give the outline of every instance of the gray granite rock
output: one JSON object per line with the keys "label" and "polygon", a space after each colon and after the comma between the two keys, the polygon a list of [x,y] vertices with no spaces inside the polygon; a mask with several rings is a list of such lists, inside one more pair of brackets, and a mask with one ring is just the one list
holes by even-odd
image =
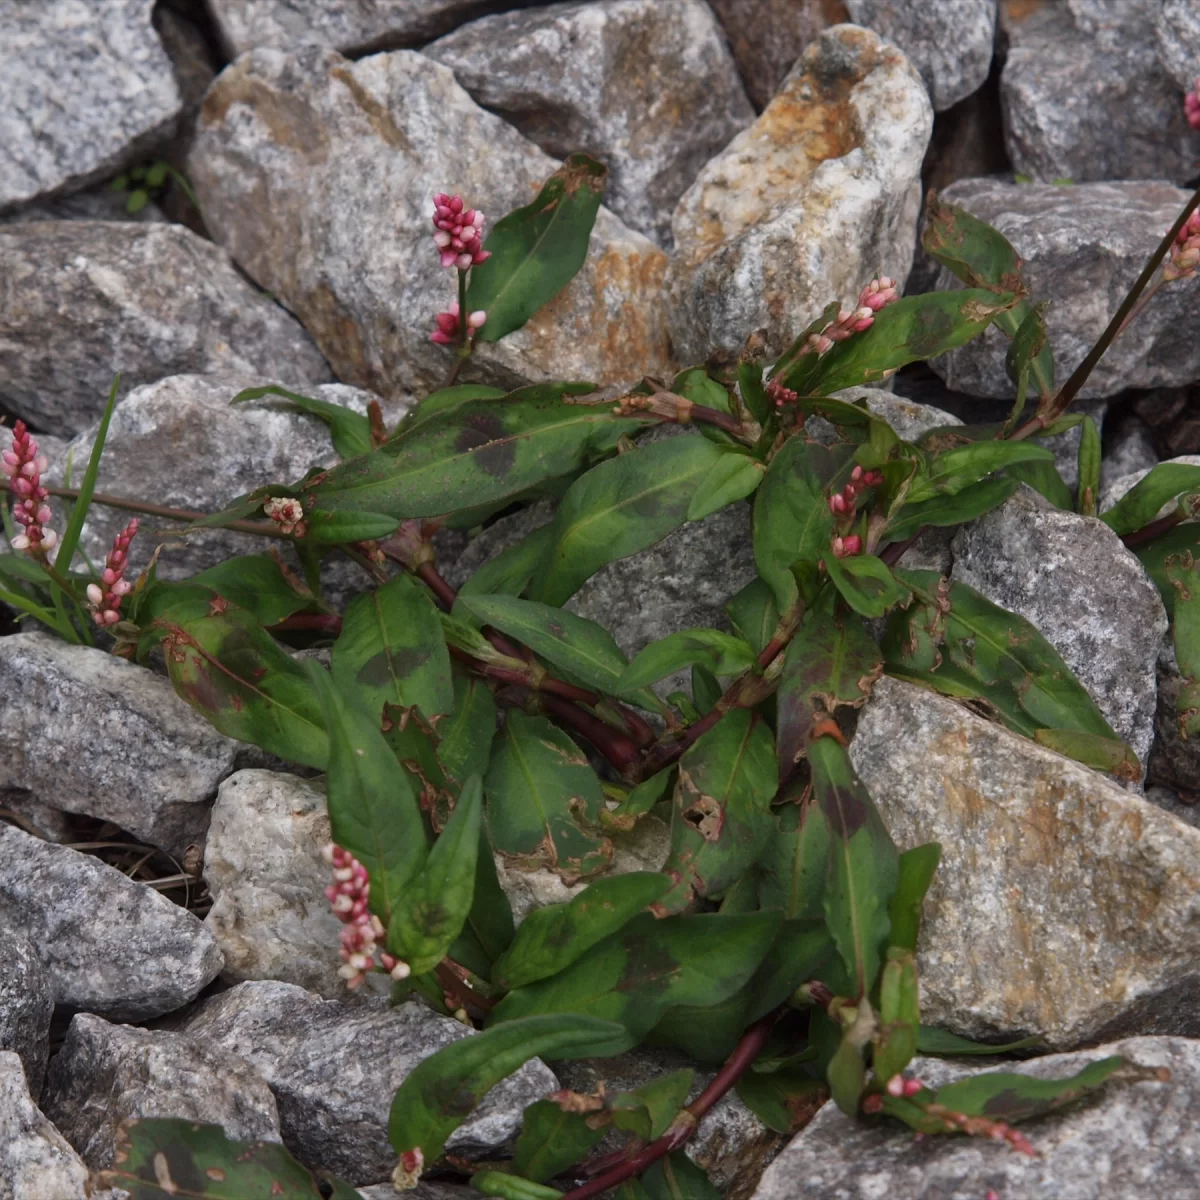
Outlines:
{"label": "gray granite rock", "polygon": [[[454,274],[441,268],[432,239],[432,194],[448,186],[493,222],[528,201],[558,165],[502,119],[478,107],[446,67],[421,54],[403,50],[351,63],[328,48],[305,44],[292,54],[262,48],[244,56],[221,74],[205,100],[189,165],[208,227],[245,270],[298,314],[343,380],[392,397],[441,385],[453,353],[429,341],[434,314],[454,298]],[[660,290],[666,262],[663,252],[602,208],[593,231],[588,260],[576,278],[523,328],[495,344],[483,344],[466,372],[506,386],[551,377],[627,385],[645,371],[661,375],[669,366],[669,349]]]}
{"label": "gray granite rock", "polygon": [[1157,464],[1159,460],[1150,428],[1136,416],[1129,416],[1122,420],[1108,439],[1110,443],[1102,459],[1100,479],[1101,496],[1105,495],[1122,477],[1147,471]]}
{"label": "gray granite rock", "polygon": [[997,604],[1028,619],[1056,649],[1090,694],[1116,733],[1132,747],[1145,768],[1152,742],[1156,695],[1155,664],[1168,623],[1160,596],[1133,553],[1099,520],[1055,509],[1025,486],[1003,505],[958,532],[954,542],[953,581],[967,584]]}
{"label": "gray granite rock", "polygon": [[684,361],[704,361],[713,350],[736,356],[751,333],[764,329],[769,352],[780,352],[832,299],[851,300],[873,276],[889,275],[903,284],[912,263],[920,188],[920,169],[932,127],[932,109],[918,74],[900,51],[867,30],[843,24],[826,30],[804,53],[762,115],[703,169],[679,203],[671,223],[676,248],[667,279],[671,334],[677,355]]}
{"label": "gray granite rock", "polygon": [[279,1121],[275,1100],[266,1083],[246,1060],[201,1037],[113,1024],[91,1014],[79,1013],[72,1020],[64,1042],[50,1064],[42,1110],[94,1171],[112,1167],[118,1126],[125,1120],[147,1118],[178,1118],[221,1125],[230,1139],[280,1141]]}
{"label": "gray granite rock", "polygon": [[1065,1078],[1100,1058],[1119,1053],[1141,1067],[1168,1069],[1171,1080],[1111,1081],[1096,1097],[1021,1126],[1038,1151],[1036,1157],[1016,1153],[1007,1146],[981,1137],[931,1136],[918,1140],[899,1121],[861,1122],[846,1117],[829,1102],[769,1167],[752,1200],[792,1200],[802,1179],[805,1200],[873,1200],[883,1196],[929,1200],[981,1200],[986,1195],[1011,1200],[1104,1200],[1153,1194],[1183,1198],[1195,1194],[1195,1159],[1200,1152],[1193,1112],[1200,1090],[1200,1042],[1174,1037],[1139,1037],[1095,1048],[1018,1063],[1006,1062],[983,1066],[917,1058],[912,1073],[936,1087],[998,1068],[1042,1079]]}
{"label": "gray granite rock", "polygon": [[1200,9],[1193,0],[1164,0],[1158,10],[1155,26],[1156,44],[1159,61],[1170,77],[1185,92],[1193,89],[1200,72]]}
{"label": "gray granite rock", "polygon": [[148,670],[95,648],[69,645],[48,634],[29,631],[0,639],[0,758],[0,783],[28,790],[53,807],[109,820],[131,833],[178,856],[204,837],[210,805],[220,781],[233,770],[238,744],[218,732],[177,696],[168,681]]}
{"label": "gray granite rock", "polygon": [[151,24],[152,0],[41,0],[37,3],[3,0],[0,15],[0,209],[80,186],[117,170],[169,134],[182,104],[169,60]]}
{"label": "gray granite rock", "polygon": [[1190,130],[1185,119],[1180,88],[1160,63],[1156,26],[1163,0],[1057,0],[1049,4],[1007,5],[1006,25],[1010,43],[1001,83],[1007,146],[1015,171],[1045,182],[1064,177],[1078,182],[1125,179],[1170,179],[1181,183],[1193,173],[1200,148],[1200,133]]}
{"label": "gray granite rock", "polygon": [[[1189,191],[1154,182],[1092,183],[1063,188],[1039,184],[1016,185],[998,179],[969,179],[954,184],[942,194],[942,200],[962,207],[1003,232],[1024,261],[1024,275],[1033,298],[1049,301],[1046,318],[1058,379],[1065,380],[1097,340],[1157,245],[1191,195]],[[1107,397],[1128,388],[1147,388],[1187,383],[1200,377],[1200,339],[1191,336],[1191,318],[1200,299],[1200,277],[1166,286],[1108,350],[1080,393],[1084,397]],[[1016,394],[1003,365],[1009,341],[994,327],[964,346],[930,362],[951,389],[977,396],[1010,397]],[[939,277],[938,290],[962,286],[944,269]]]}
{"label": "gray granite rock", "polygon": [[[474,1200],[478,1193],[466,1185],[422,1180],[416,1186],[404,1194],[411,1200]],[[397,1193],[391,1183],[387,1182],[358,1189],[362,1200],[395,1200]]]}
{"label": "gray granite rock", "polygon": [[593,154],[610,167],[605,203],[629,226],[662,244],[670,244],[671,211],[704,164],[755,118],[714,14],[703,0],[679,0],[666,6],[658,0],[602,0],[524,9],[482,18],[427,46],[424,52],[448,67],[477,102],[507,119],[546,152],[560,159],[579,149]]}
{"label": "gray granite rock", "polygon": [[102,185],[48,200],[41,200],[10,210],[0,217],[0,226],[52,220],[93,221],[163,222],[167,219],[157,204],[151,202],[134,214],[126,211],[127,192],[113,190],[112,186]]}
{"label": "gray granite rock", "polygon": [[134,881],[98,859],[66,847],[48,843],[0,823],[0,921],[21,930],[41,956],[57,1003],[124,1021],[148,1019],[179,1008],[194,998],[219,972],[223,960],[211,935],[194,915],[146,885]]}
{"label": "gray granite rock", "polygon": [[849,753],[897,845],[903,849],[931,841],[941,842],[944,855],[927,897],[918,957],[923,1021],[975,1038],[1004,1034],[1041,1034],[1053,1048],[1068,1048],[1101,1036],[1138,1032],[1200,1034],[1200,947],[1194,933],[1200,892],[1200,831],[1107,779],[930,691],[886,677],[878,682],[862,714]]}
{"label": "gray granite rock", "polygon": [[15,1053],[0,1050],[0,1195],[6,1200],[87,1200],[94,1195],[88,1185],[88,1169],[66,1140],[36,1106],[30,1095],[20,1059]]}
{"label": "gray granite rock", "polygon": [[50,979],[34,946],[16,929],[0,923],[0,1051],[13,1051],[21,1060],[32,1097],[36,1100],[40,1093],[48,1054],[50,1023],[54,1002]]}
{"label": "gray granite rock", "polygon": [[[1145,796],[1148,801],[1169,812],[1182,821],[1194,827],[1200,828],[1200,795],[1194,792],[1182,793],[1174,788],[1162,786],[1153,786],[1146,789]],[[1154,760],[1152,757],[1151,768],[1153,773]]]}
{"label": "gray granite rock", "polygon": [[992,59],[998,0],[922,0],[921,4],[906,0],[844,0],[852,21],[874,31],[900,47],[920,73],[936,111],[943,111],[976,91],[987,77]]}
{"label": "gray granite rock", "polygon": [[0,258],[5,262],[5,302],[0,311],[0,404],[49,433],[76,434],[100,416],[115,374],[120,372],[123,390],[184,372],[225,371],[263,373],[296,387],[329,379],[325,362],[296,320],[239,276],[225,251],[174,224],[89,221],[49,221],[0,227]]}
{"label": "gray granite rock", "polygon": [[[391,1009],[383,999],[352,1006],[326,1000],[293,985],[274,982],[247,982],[203,1002],[183,1026],[185,1032],[203,1035],[248,1060],[268,1082],[277,1099],[284,1143],[306,1165],[328,1169],[357,1185],[388,1180],[396,1160],[387,1138],[388,1111],[395,1090],[416,1064],[443,1046],[471,1033],[466,1027],[412,1002]],[[469,1119],[449,1139],[448,1148],[459,1156],[484,1157],[510,1142],[519,1128],[524,1107],[558,1088],[557,1078],[536,1058],[491,1091]]]}
{"label": "gray granite rock", "polygon": [[953,414],[930,405],[922,404],[877,388],[869,387],[851,387],[835,393],[836,397],[851,403],[863,401],[874,415],[884,420],[903,441],[916,442],[920,437],[934,429],[941,427],[962,425],[963,421]]}
{"label": "gray granite rock", "polygon": [[1164,642],[1158,661],[1157,680],[1157,706],[1155,716],[1155,740],[1148,768],[1148,779],[1152,783],[1182,790],[1192,795],[1200,794],[1200,746],[1195,738],[1187,739],[1180,736],[1177,703],[1183,684],[1172,640],[1169,636]]}

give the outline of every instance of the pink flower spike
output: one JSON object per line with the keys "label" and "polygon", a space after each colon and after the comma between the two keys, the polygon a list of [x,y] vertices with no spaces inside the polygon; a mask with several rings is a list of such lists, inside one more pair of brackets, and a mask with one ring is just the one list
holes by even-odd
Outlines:
{"label": "pink flower spike", "polygon": [[914,1096],[923,1090],[924,1086],[920,1081],[913,1079],[906,1079],[903,1083],[903,1095],[906,1097]]}
{"label": "pink flower spike", "polygon": [[1192,129],[1200,130],[1200,77],[1197,77],[1193,90],[1185,96],[1184,106],[1186,120]]}
{"label": "pink flower spike", "polygon": [[120,609],[123,598],[132,590],[132,584],[123,578],[127,563],[129,546],[138,531],[139,521],[134,517],[115,537],[98,584],[90,584],[86,590],[94,621],[99,625],[114,625],[120,621]]}
{"label": "pink flower spike", "polygon": [[52,514],[47,502],[49,493],[41,483],[41,476],[49,464],[46,456],[39,454],[37,441],[29,434],[24,422],[19,420],[14,424],[11,447],[3,453],[3,471],[11,479],[10,490],[17,499],[11,515],[25,530],[12,539],[11,545],[14,550],[22,551],[33,557],[42,557],[57,544],[57,536],[53,530],[46,528]]}

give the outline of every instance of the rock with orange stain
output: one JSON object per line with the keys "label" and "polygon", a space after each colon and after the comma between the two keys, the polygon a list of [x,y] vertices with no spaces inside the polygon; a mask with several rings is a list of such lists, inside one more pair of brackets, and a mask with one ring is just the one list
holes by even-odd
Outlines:
{"label": "rock with orange stain", "polygon": [[675,245],[668,281],[671,332],[677,354],[685,361],[701,361],[713,350],[736,356],[750,334],[764,329],[769,350],[778,353],[832,300],[850,301],[873,276],[888,275],[903,283],[912,264],[921,191],[919,171],[932,128],[932,109],[920,77],[899,50],[867,30],[843,24],[827,30],[807,50],[761,116],[704,169],[678,205],[672,223]]}
{"label": "rock with orange stain", "polygon": [[[558,164],[501,119],[477,106],[445,67],[420,54],[403,50],[352,62],[326,47],[308,44],[294,50],[259,49],[245,55],[218,77],[203,105],[188,168],[209,228],[243,268],[303,321],[342,381],[370,388],[389,399],[438,387],[453,363],[453,351],[428,341],[434,315],[455,298],[455,273],[442,269],[432,239],[432,195],[444,189],[459,193],[494,224],[505,213],[530,201]],[[663,252],[602,208],[594,228],[587,262],[576,278],[523,328],[495,345],[484,345],[464,375],[508,387],[553,377],[625,384],[669,369],[669,348],[660,293],[667,262]]]}
{"label": "rock with orange stain", "polygon": [[1200,1026],[1200,942],[1195,935],[1200,898],[1200,830],[1094,772],[922,688],[886,677],[876,684],[851,745],[851,757],[897,845],[903,849],[935,840],[943,845],[942,860],[925,902],[918,965],[921,976],[922,1021],[974,1038],[1040,1033],[1053,1048],[1068,1048],[1095,1038],[1133,1033],[1195,1033]]}

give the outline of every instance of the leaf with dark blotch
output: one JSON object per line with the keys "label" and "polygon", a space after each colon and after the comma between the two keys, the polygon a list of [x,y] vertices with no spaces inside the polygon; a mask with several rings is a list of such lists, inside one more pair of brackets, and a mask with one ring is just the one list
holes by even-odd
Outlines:
{"label": "leaf with dark blotch", "polygon": [[588,1124],[588,1113],[567,1110],[553,1100],[542,1100],[528,1106],[524,1111],[521,1130],[513,1151],[512,1170],[515,1175],[543,1183],[583,1160],[591,1149],[607,1135],[608,1130],[603,1124]]}
{"label": "leaf with dark blotch", "polygon": [[678,671],[693,665],[703,665],[716,676],[736,675],[749,668],[755,661],[755,652],[743,639],[712,629],[689,629],[676,632],[645,647],[623,671],[611,690],[618,695],[629,695]]}
{"label": "leaf with dark blotch", "polygon": [[569,1059],[619,1054],[629,1043],[623,1026],[587,1015],[561,1012],[498,1024],[481,1033],[461,1038],[422,1060],[404,1080],[393,1099],[389,1119],[389,1140],[398,1155],[420,1148],[427,1169],[441,1155],[448,1137],[457,1129],[488,1091],[534,1057]]}
{"label": "leaf with dark blotch", "polygon": [[332,674],[344,692],[353,693],[372,712],[381,712],[384,704],[418,708],[428,719],[451,711],[454,706],[454,687],[440,617],[427,591],[409,575],[398,575],[380,588],[357,596],[346,610],[342,631],[332,649]]}
{"label": "leaf with dark blotch", "polygon": [[842,597],[854,611],[868,618],[884,617],[888,610],[907,599],[908,591],[881,559],[874,555],[864,554],[839,559],[829,551],[823,560],[830,579]]}
{"label": "leaf with dark blotch", "polygon": [[648,548],[685,523],[694,495],[723,450],[702,437],[680,436],[651,443],[598,464],[574,482],[564,496],[553,523],[553,540],[533,589],[533,599],[558,606],[572,596],[585,581],[607,564]]}
{"label": "leaf with dark blotch", "polygon": [[615,933],[630,920],[664,895],[671,888],[671,880],[664,874],[653,872],[633,872],[595,881],[569,902],[542,906],[532,911],[522,923],[508,951],[495,964],[493,981],[508,991],[551,976],[568,967],[594,945]]}
{"label": "leaf with dark blotch", "polygon": [[513,545],[491,558],[472,574],[459,590],[459,596],[464,598],[473,595],[506,595],[519,596],[526,590],[536,574],[547,552],[553,536],[552,524],[546,524],[530,533]]}
{"label": "leaf with dark blotch", "polygon": [[1200,466],[1175,463],[1159,463],[1100,518],[1119,535],[1135,532],[1156,519],[1161,509],[1185,493],[1200,492]]}
{"label": "leaf with dark blotch", "polygon": [[891,946],[915,952],[919,933],[922,904],[940,861],[942,846],[933,841],[910,849],[899,855],[897,885],[888,909],[891,925],[889,940]]}
{"label": "leaf with dark blotch", "polygon": [[874,640],[868,634],[861,619],[848,612],[831,613],[829,605],[821,605],[809,611],[787,651],[777,694],[777,716],[776,731],[780,781],[786,778],[805,755],[813,724],[818,713],[832,713],[840,706],[860,707],[870,695],[871,688],[883,669],[882,656]]}
{"label": "leaf with dark blotch", "polygon": [[1137,547],[1134,551],[1142,565],[1158,589],[1168,615],[1173,617],[1176,600],[1176,589],[1167,576],[1167,567],[1174,562],[1200,561],[1200,523],[1185,523],[1169,529],[1151,541]]}
{"label": "leaf with dark blotch", "polygon": [[694,1162],[683,1150],[675,1150],[652,1165],[641,1177],[641,1186],[649,1200],[721,1200],[722,1194],[710,1181],[703,1167]]}
{"label": "leaf with dark blotch", "polygon": [[503,389],[476,383],[464,383],[442,388],[426,396],[401,420],[392,436],[394,437],[407,432],[437,414],[466,402],[476,400],[503,400],[508,394]]}
{"label": "leaf with dark blotch", "polygon": [[1090,416],[1085,416],[1082,425],[1082,432],[1078,455],[1077,511],[1084,516],[1096,516],[1100,484],[1101,444],[1098,428]]}
{"label": "leaf with dark blotch", "polygon": [[612,858],[612,842],[587,831],[598,827],[604,798],[600,783],[582,751],[546,718],[510,710],[485,777],[488,830],[495,850],[518,863],[550,867],[568,884],[604,869]]}
{"label": "leaf with dark blotch", "polygon": [[801,1065],[792,1068],[769,1072],[757,1072],[753,1068],[741,1077],[736,1088],[737,1095],[768,1129],[787,1135],[794,1134],[808,1123],[826,1098],[826,1090],[822,1081]]}
{"label": "leaf with dark blotch", "polygon": [[230,403],[237,404],[260,399],[267,396],[277,397],[287,402],[285,406],[316,416],[328,426],[335,451],[344,459],[367,453],[372,449],[370,423],[367,417],[344,406],[297,394],[275,384],[241,390]]}
{"label": "leaf with dark blotch", "polygon": [[780,919],[778,913],[680,915],[658,919],[647,913],[636,917],[615,934],[596,945],[559,974],[510,992],[491,1013],[492,1025],[501,1029],[506,1022],[546,1013],[582,1013],[620,1023],[628,1034],[622,1050],[636,1045],[668,1008],[684,1005],[707,1006],[719,1004],[740,989],[754,973],[775,939]]}
{"label": "leaf with dark blotch", "polygon": [[772,830],[770,803],[776,789],[774,744],[768,725],[751,712],[740,708],[727,714],[720,722],[696,741],[681,758],[673,803],[670,848],[663,870],[677,881],[675,889],[659,903],[665,911],[678,911],[694,903],[696,897],[720,893],[736,881],[758,858]]}
{"label": "leaf with dark blotch", "polygon": [[303,610],[317,611],[319,607],[313,596],[297,578],[286,575],[276,558],[267,554],[234,557],[189,577],[187,586],[203,585],[231,604],[246,610],[264,626],[274,625],[288,616]]}
{"label": "leaf with dark blotch", "polygon": [[991,1056],[1023,1050],[1045,1048],[1044,1039],[1038,1035],[999,1044],[987,1044],[974,1041],[932,1026],[919,1025],[917,1039],[917,1051],[922,1054],[947,1057],[964,1056]]}
{"label": "leaf with dark blotch", "polygon": [[1038,462],[1053,463],[1054,457],[1050,450],[1033,442],[980,441],[944,452],[933,459],[926,474],[918,477],[908,492],[908,502],[917,503],[929,500],[938,495],[953,495],[977,483],[986,476],[1019,463]]}
{"label": "leaf with dark blotch", "polygon": [[951,495],[939,495],[919,503],[906,503],[889,523],[886,534],[887,540],[898,542],[913,536],[926,526],[941,527],[963,524],[976,519],[997,507],[1019,489],[1020,481],[1010,477],[993,477],[967,487]]}
{"label": "leaf with dark blotch", "polygon": [[1175,594],[1174,614],[1172,625],[1174,650],[1181,681],[1176,701],[1176,727],[1179,739],[1186,742],[1200,733],[1200,567],[1191,555],[1168,561],[1165,566],[1165,575]]}
{"label": "leaf with dark blotch", "polygon": [[643,1141],[653,1141],[665,1133],[678,1113],[684,1106],[690,1093],[695,1075],[694,1069],[684,1068],[655,1078],[633,1091],[618,1093],[609,1100],[608,1106],[613,1116],[613,1123],[617,1128],[630,1132]]}
{"label": "leaf with dark blotch", "polygon": [[99,1187],[119,1189],[133,1200],[357,1200],[359,1194],[354,1187],[324,1172],[314,1173],[296,1161],[282,1143],[229,1140],[221,1126],[171,1118],[133,1120],[118,1127],[113,1168],[99,1173]]}
{"label": "leaf with dark blotch", "polygon": [[591,232],[606,187],[607,167],[584,153],[570,154],[531,203],[504,216],[493,227],[484,244],[491,257],[472,269],[467,292],[467,312],[485,310],[488,319],[477,336],[480,341],[493,342],[522,327],[539,309],[557,296],[584,264]]}

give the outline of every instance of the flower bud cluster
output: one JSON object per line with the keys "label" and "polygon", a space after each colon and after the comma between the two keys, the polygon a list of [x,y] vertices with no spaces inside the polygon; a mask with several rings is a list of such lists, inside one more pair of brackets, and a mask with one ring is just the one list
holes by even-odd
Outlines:
{"label": "flower bud cluster", "polygon": [[438,193],[433,197],[435,207],[433,222],[436,229],[434,240],[440,254],[441,265],[447,268],[454,267],[463,270],[483,262],[491,255],[482,249],[481,237],[485,216],[480,210],[466,209],[461,196]]}
{"label": "flower bud cluster", "polygon": [[1185,117],[1192,129],[1200,130],[1200,77],[1196,78],[1194,88],[1185,97]]}
{"label": "flower bud cluster", "polygon": [[850,479],[841,491],[832,495],[828,502],[831,511],[836,517],[855,513],[857,497],[865,488],[882,484],[884,480],[882,473],[875,471],[863,471],[861,466],[856,465],[852,471]]}
{"label": "flower bud cluster", "polygon": [[1166,282],[1194,277],[1200,264],[1200,209],[1191,214],[1187,222],[1180,231],[1166,261],[1163,265],[1163,278]]}
{"label": "flower bud cluster", "polygon": [[333,868],[334,882],[324,890],[334,913],[344,925],[340,938],[340,956],[344,964],[337,972],[352,990],[362,984],[368,971],[376,968],[376,953],[383,968],[396,981],[409,977],[410,969],[408,964],[380,950],[377,943],[386,935],[383,925],[378,917],[369,912],[369,878],[366,867],[349,852],[331,842],[322,849],[322,855]]}
{"label": "flower bud cluster", "polygon": [[799,397],[797,392],[784,386],[776,380],[772,380],[766,384],[766,393],[768,398],[773,401],[776,408],[780,409],[789,404],[795,403]]}
{"label": "flower bud cluster", "polygon": [[802,353],[824,354],[837,342],[843,341],[857,333],[865,331],[873,324],[875,314],[900,297],[896,281],[886,276],[872,280],[861,292],[855,310],[842,309],[834,322],[828,325],[819,333],[810,334],[803,346]]}
{"label": "flower bud cluster", "polygon": [[41,483],[41,476],[49,466],[46,456],[38,453],[38,443],[29,433],[23,421],[17,420],[14,426],[11,447],[0,456],[4,473],[10,479],[10,489],[15,498],[12,517],[25,529],[11,540],[13,550],[26,552],[31,556],[42,556],[56,545],[58,538],[56,532],[46,527],[53,516],[47,502],[49,493]]}
{"label": "flower bud cluster", "polygon": [[[452,344],[458,341],[460,336],[460,308],[458,302],[453,302],[446,311],[436,314],[435,321],[437,328],[430,334],[430,340],[438,344]],[[466,321],[468,331],[471,336],[486,323],[486,311],[478,310],[468,314]]]}
{"label": "flower bud cluster", "polygon": [[124,576],[127,565],[128,550],[131,542],[138,532],[139,520],[135,517],[116,535],[107,557],[100,584],[88,584],[87,595],[94,621],[100,626],[115,625],[120,619],[120,608],[123,597],[131,591],[133,586]]}
{"label": "flower bud cluster", "polygon": [[307,531],[303,518],[304,514],[301,500],[288,497],[273,497],[264,502],[264,511],[268,518],[277,523],[283,533],[303,537]]}

